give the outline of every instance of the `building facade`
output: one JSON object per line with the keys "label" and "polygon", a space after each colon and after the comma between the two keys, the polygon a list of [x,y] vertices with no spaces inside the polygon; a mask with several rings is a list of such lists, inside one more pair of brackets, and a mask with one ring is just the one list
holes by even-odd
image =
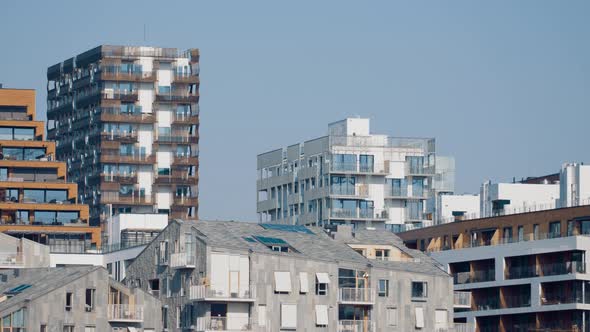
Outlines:
{"label": "building facade", "polygon": [[3,331],[87,331],[138,331],[151,332],[162,331],[161,322],[161,304],[158,299],[136,288],[129,288],[109,278],[105,269],[100,267],[68,267],[66,268],[45,268],[13,270],[6,270],[1,272],[3,280],[0,284],[0,318]]}
{"label": "building facade", "polygon": [[0,89],[0,231],[17,237],[26,238],[56,248],[98,249],[101,244],[100,229],[89,225],[89,206],[78,202],[78,184],[67,182],[66,162],[56,161],[56,147],[54,142],[44,140],[44,122],[35,120],[35,90]]}
{"label": "building facade", "polygon": [[171,331],[277,331],[282,330],[305,331],[347,331],[354,332],[385,331],[430,331],[450,329],[452,313],[452,283],[449,275],[436,266],[430,258],[414,250],[408,250],[392,232],[366,231],[355,233],[350,230],[328,235],[323,229],[300,226],[235,222],[183,221],[175,220],[149,245],[127,269],[126,285],[136,285],[160,298],[164,307],[163,327]]}
{"label": "building facade", "polygon": [[[426,214],[426,200],[435,195],[434,179],[437,174],[434,138],[400,138],[371,134],[369,119],[348,118],[329,125],[329,135],[258,155],[257,162],[258,177],[257,186],[257,210],[260,222],[301,225],[328,225],[348,224],[399,230],[405,227],[419,226],[432,220],[432,214]],[[454,171],[449,169],[455,162],[446,164],[444,175],[439,176],[441,191],[444,186],[449,187]]]}
{"label": "building facade", "polygon": [[590,245],[590,206],[579,206],[457,222],[410,231],[398,234],[407,246],[426,252],[441,264],[453,276],[455,289],[459,299],[463,299],[464,306],[455,310],[455,322],[462,322],[474,327],[473,331],[487,332],[504,331],[524,332],[533,331],[590,331],[590,284],[587,270]]}
{"label": "building facade", "polygon": [[164,213],[176,218],[192,219],[198,216],[199,51],[195,48],[181,53],[178,49],[147,47],[115,46],[102,45],[48,68],[48,136],[57,142],[56,152],[58,159],[67,161],[67,175],[80,186],[79,200],[90,205],[90,219],[92,225],[104,224],[110,216],[120,213]]}

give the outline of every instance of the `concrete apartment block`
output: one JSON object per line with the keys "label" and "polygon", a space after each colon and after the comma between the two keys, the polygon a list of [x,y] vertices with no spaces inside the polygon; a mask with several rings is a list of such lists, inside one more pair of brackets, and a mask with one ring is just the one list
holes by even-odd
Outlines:
{"label": "concrete apartment block", "polygon": [[11,270],[5,270],[0,273],[2,280],[0,284],[0,319],[4,331],[132,331],[161,331],[161,303],[157,298],[139,289],[131,289],[109,278],[106,269],[99,267],[69,267],[65,268],[46,268]]}
{"label": "concrete apartment block", "polygon": [[320,228],[309,228],[305,226],[202,221],[195,222],[175,220],[154,239],[127,269],[125,284],[140,287],[160,298],[164,307],[164,327],[171,331],[277,331],[282,330],[305,331],[430,331],[451,329],[452,325],[452,283],[449,275],[443,271],[427,256],[415,250],[408,250],[392,232],[363,230],[354,232],[349,228],[329,234]]}

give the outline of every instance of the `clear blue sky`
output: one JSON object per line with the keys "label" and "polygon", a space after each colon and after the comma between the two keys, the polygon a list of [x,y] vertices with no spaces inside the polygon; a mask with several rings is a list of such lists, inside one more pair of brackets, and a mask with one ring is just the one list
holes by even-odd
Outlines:
{"label": "clear blue sky", "polygon": [[[586,1],[354,1],[93,1],[6,1],[0,12],[0,79],[7,87],[34,88],[38,90],[38,108],[44,120],[45,114],[46,67],[100,44],[129,44],[201,49],[201,150],[200,215],[207,219],[255,220],[256,154],[325,134],[328,122],[355,115],[373,118],[373,132],[404,136],[436,136],[439,153],[456,156],[458,192],[478,192],[480,183],[487,178],[497,181],[556,172],[563,161],[587,161],[590,108],[590,2]],[[147,43],[142,34],[147,24]]]}

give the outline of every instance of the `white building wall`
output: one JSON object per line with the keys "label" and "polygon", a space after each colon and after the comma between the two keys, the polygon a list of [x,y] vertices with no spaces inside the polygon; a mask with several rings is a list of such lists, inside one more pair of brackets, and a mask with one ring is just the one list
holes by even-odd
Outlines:
{"label": "white building wall", "polygon": [[550,208],[558,204],[560,187],[559,184],[533,184],[511,183],[505,183],[489,184],[483,183],[480,194],[482,198],[480,213],[481,217],[488,217],[492,215],[492,211],[493,201],[500,200],[509,200],[511,203],[504,206],[504,213],[510,213],[521,210],[526,211],[533,209],[538,209],[542,207]]}
{"label": "white building wall", "polygon": [[453,211],[460,211],[465,212],[465,217],[470,219],[479,218],[480,210],[480,195],[463,194],[465,195],[440,195],[437,209],[440,217],[439,222],[443,223],[452,221],[454,220]]}

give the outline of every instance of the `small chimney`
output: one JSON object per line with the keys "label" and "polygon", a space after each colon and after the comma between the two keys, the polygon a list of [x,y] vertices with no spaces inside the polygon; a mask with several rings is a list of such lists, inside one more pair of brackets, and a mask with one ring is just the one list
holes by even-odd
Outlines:
{"label": "small chimney", "polygon": [[352,226],[350,225],[337,225],[337,230],[335,234],[334,235],[334,239],[343,241],[350,240],[353,238]]}

